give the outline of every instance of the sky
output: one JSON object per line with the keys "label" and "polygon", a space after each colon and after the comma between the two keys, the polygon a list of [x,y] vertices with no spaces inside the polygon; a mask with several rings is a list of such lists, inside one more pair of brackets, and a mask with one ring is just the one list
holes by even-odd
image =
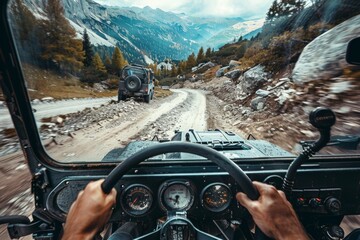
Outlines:
{"label": "sky", "polygon": [[184,13],[190,16],[207,17],[241,17],[247,19],[254,19],[264,17],[270,6],[273,0],[94,0],[97,2],[104,5],[127,7],[142,7],[149,6],[152,8],[159,8],[165,11],[169,11],[177,13]]}

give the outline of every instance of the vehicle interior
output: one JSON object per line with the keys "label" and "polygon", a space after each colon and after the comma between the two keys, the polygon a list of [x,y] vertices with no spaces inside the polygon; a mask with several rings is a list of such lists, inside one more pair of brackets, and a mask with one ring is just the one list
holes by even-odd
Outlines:
{"label": "vehicle interior", "polygon": [[[44,123],[46,117],[38,115],[42,111],[34,96],[35,86],[29,79],[28,69],[31,64],[47,71],[55,68],[67,77],[80,76],[73,68],[77,63],[70,61],[62,64],[63,58],[53,54],[51,60],[44,60],[45,54],[41,55],[41,60],[35,59],[34,52],[44,48],[41,44],[51,38],[51,34],[65,27],[60,20],[46,30],[48,35],[45,40],[30,31],[17,31],[28,26],[17,25],[22,17],[29,23],[28,12],[33,12],[36,20],[40,21],[38,28],[45,26],[50,17],[39,16],[50,12],[50,1],[11,0],[1,1],[0,80],[3,97],[14,124],[21,148],[32,176],[31,189],[35,210],[29,215],[0,216],[0,224],[6,224],[9,237],[13,239],[29,236],[33,239],[61,239],[64,224],[68,212],[77,195],[91,181],[105,179],[101,189],[108,194],[114,187],[117,191],[117,204],[105,229],[98,237],[102,239],[258,239],[266,239],[265,235],[254,225],[250,214],[235,199],[236,192],[244,192],[254,201],[260,196],[251,181],[257,181],[269,184],[284,192],[295,210],[307,233],[314,239],[342,239],[352,233],[343,231],[340,225],[347,215],[360,215],[360,156],[357,150],[359,127],[342,129],[343,122],[348,112],[333,111],[330,104],[323,104],[315,99],[310,111],[295,120],[309,123],[307,132],[296,140],[300,148],[294,151],[270,138],[262,139],[252,137],[256,130],[239,132],[214,126],[203,129],[190,128],[170,129],[173,134],[168,137],[159,136],[160,131],[145,138],[141,128],[131,135],[121,132],[111,139],[92,134],[98,131],[94,126],[103,125],[106,120],[85,120],[85,115],[79,115],[83,122],[90,121],[89,125],[72,132],[66,130],[62,121],[70,121],[76,115],[66,115],[54,106],[56,123]],[[354,83],[359,72],[360,59],[358,31],[350,36],[345,34],[347,39],[340,50],[353,74],[351,78]],[[57,7],[70,19],[70,4],[81,2],[88,3],[92,18],[85,19],[90,33],[106,34],[91,22],[105,17],[104,12],[93,10],[102,2],[54,0]],[[313,7],[320,11],[329,1],[319,1],[304,1],[301,10],[272,22],[268,13],[266,20],[269,24],[292,25],[303,26],[296,14],[308,14]],[[126,6],[123,15],[110,21],[125,21],[128,28],[140,28],[139,32],[152,31],[152,27],[144,30],[140,17],[129,20],[134,14],[140,16],[146,7],[134,7],[127,1],[123,1]],[[347,6],[332,5],[333,17],[341,10],[350,16],[331,22],[321,34],[357,17],[360,12],[357,1],[345,1]],[[125,121],[137,122],[144,127],[151,121],[155,121],[153,129],[164,126],[161,119],[166,117],[160,114],[158,119],[140,117]],[[128,100],[124,103],[108,103],[113,106],[130,103],[132,107],[120,111],[129,114],[136,111],[137,101]],[[64,133],[58,138],[51,137],[51,131],[44,125],[58,128],[64,127]],[[113,46],[120,46],[129,62],[135,53],[126,54],[126,40],[120,40]],[[291,141],[292,133],[286,129],[280,132],[283,142]],[[99,9],[115,16],[115,6],[101,5]],[[77,145],[77,138],[87,129],[88,142],[80,138],[84,145]],[[153,112],[170,105],[170,100],[165,100],[168,105],[155,105]],[[160,73],[154,72],[156,79],[161,79],[167,74],[165,70]],[[132,41],[131,34],[120,28],[119,32]],[[151,26],[158,24],[160,16],[150,15],[154,20]],[[360,121],[358,111],[350,121],[355,123]],[[78,23],[72,18],[70,26],[77,30]],[[319,44],[327,49],[332,43],[324,41]],[[276,1],[267,1],[267,11]],[[71,154],[78,148],[84,148],[82,153]],[[93,86],[94,82],[82,82],[83,86]],[[47,51],[54,52],[57,47],[53,44]],[[123,121],[116,111],[114,120]],[[350,97],[354,103],[351,92],[339,98]],[[322,56],[314,55],[312,59],[320,61]],[[181,47],[187,57],[191,51]],[[111,24],[103,20],[102,24],[110,28]],[[143,46],[144,53],[147,40],[142,39]],[[190,69],[191,75],[196,74],[197,69]],[[69,123],[74,130],[79,124]],[[160,96],[150,104],[158,104]],[[360,21],[356,19],[351,24],[359,25]],[[172,22],[171,28],[181,27]],[[16,10],[23,11],[21,15],[16,15]],[[116,131],[109,127],[103,127],[109,131]],[[212,61],[220,60],[218,54]],[[181,113],[174,118],[181,120]],[[173,94],[182,95],[175,89]],[[187,121],[196,117],[189,115]],[[334,152],[326,150],[334,147]],[[295,27],[287,32],[296,31]],[[358,86],[352,85],[357,92]],[[293,21],[286,21],[287,16]],[[282,37],[275,37],[278,42]],[[210,90],[202,87],[201,91]],[[317,93],[309,91],[308,95]],[[105,103],[95,109],[104,107]],[[131,124],[127,129],[131,132]]]}

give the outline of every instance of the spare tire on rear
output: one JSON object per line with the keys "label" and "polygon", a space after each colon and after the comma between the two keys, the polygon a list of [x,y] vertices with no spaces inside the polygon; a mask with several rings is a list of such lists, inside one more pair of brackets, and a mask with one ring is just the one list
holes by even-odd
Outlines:
{"label": "spare tire on rear", "polygon": [[128,91],[133,92],[139,91],[141,87],[141,81],[137,76],[133,75],[126,77],[125,82],[125,86]]}

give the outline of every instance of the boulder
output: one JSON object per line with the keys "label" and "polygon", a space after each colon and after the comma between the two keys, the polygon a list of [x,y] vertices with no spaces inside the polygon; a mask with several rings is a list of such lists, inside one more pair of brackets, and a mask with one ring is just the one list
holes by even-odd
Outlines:
{"label": "boulder", "polygon": [[229,62],[229,65],[230,69],[236,67],[236,66],[240,66],[242,64],[238,61],[232,60]]}
{"label": "boulder", "polygon": [[210,61],[206,63],[202,63],[197,66],[193,68],[192,67],[192,72],[195,73],[203,73],[209,69],[216,66],[216,64],[211,62],[212,61]]}
{"label": "boulder", "polygon": [[264,67],[260,65],[256,66],[257,67],[252,68],[244,73],[239,79],[241,87],[244,92],[248,94],[254,93],[263,83],[265,83],[270,76],[270,74],[266,72],[265,71]]}
{"label": "boulder", "polygon": [[268,97],[266,96],[270,95],[271,92],[266,90],[260,89],[258,89],[255,94],[258,96],[263,97]]}
{"label": "boulder", "polygon": [[237,69],[236,70],[232,70],[232,71],[226,73],[225,76],[232,79],[233,80],[235,80],[239,78],[241,74],[241,70]]}
{"label": "boulder", "polygon": [[54,98],[52,97],[45,97],[40,100],[44,102],[49,102],[54,100]]}
{"label": "boulder", "polygon": [[360,36],[360,28],[358,27],[360,23],[360,14],[340,24],[316,38],[305,47],[298,60],[293,70],[292,79],[295,83],[300,85],[306,82],[317,80],[322,80],[336,77],[342,74],[344,68],[348,66],[345,59],[346,51],[348,42],[354,38]]}
{"label": "boulder", "polygon": [[255,111],[262,110],[265,106],[266,99],[262,97],[257,97],[252,100],[250,106],[251,104],[251,108]]}
{"label": "boulder", "polygon": [[230,67],[227,66],[225,67],[223,67],[219,69],[216,73],[216,77],[220,77],[224,76],[225,72],[225,70],[226,70]]}

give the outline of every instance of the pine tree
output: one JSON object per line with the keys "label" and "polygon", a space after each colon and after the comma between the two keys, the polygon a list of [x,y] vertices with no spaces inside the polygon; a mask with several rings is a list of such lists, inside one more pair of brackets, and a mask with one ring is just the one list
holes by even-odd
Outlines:
{"label": "pine tree", "polygon": [[193,52],[190,56],[189,54],[186,64],[186,70],[189,70],[187,71],[191,70],[192,67],[196,66],[196,60],[195,55]]}
{"label": "pine tree", "polygon": [[39,60],[40,44],[38,40],[39,32],[39,22],[28,8],[23,4],[21,0],[14,0],[11,5],[11,10],[12,14],[9,14],[9,20],[13,22],[15,27],[13,29],[14,36],[15,40],[19,42],[18,47],[18,52],[20,57],[22,61],[33,63],[38,60]]}
{"label": "pine tree", "polygon": [[279,15],[280,10],[279,5],[277,1],[278,0],[274,0],[270,8],[267,13],[266,17],[266,21],[271,21],[278,17]]}
{"label": "pine tree", "polygon": [[274,0],[268,12],[267,11],[266,20],[267,22],[275,20],[276,18],[283,17],[288,17],[299,12],[304,9],[305,4],[305,0],[279,0],[281,1]]}
{"label": "pine tree", "polygon": [[98,53],[96,53],[93,58],[91,65],[93,67],[98,71],[104,73],[106,73],[106,69]]}
{"label": "pine tree", "polygon": [[47,18],[46,20],[42,20],[41,27],[43,32],[41,42],[43,49],[41,57],[49,66],[53,66],[62,71],[66,71],[77,72],[83,65],[84,53],[82,50],[82,41],[77,39],[75,30],[71,26],[67,19],[64,16],[64,10],[59,0],[52,0],[47,2],[45,10]]}
{"label": "pine tree", "polygon": [[115,73],[119,73],[121,69],[127,65],[128,64],[119,48],[117,47],[116,47],[113,54],[112,59],[112,69],[114,72]]}
{"label": "pine tree", "polygon": [[15,23],[16,27],[15,32],[17,36],[18,39],[24,47],[32,34],[35,28],[36,23],[36,19],[35,17],[29,9],[19,0],[15,0],[12,4],[11,7],[13,20]]}
{"label": "pine tree", "polygon": [[105,61],[105,66],[108,72],[110,72],[112,67],[112,63],[110,57],[107,55],[106,54]]}
{"label": "pine tree", "polygon": [[89,35],[87,33],[86,27],[84,30],[83,37],[83,42],[82,40],[83,46],[83,50],[85,54],[85,57],[83,62],[85,67],[89,67],[92,64],[93,60],[94,54],[89,37]]}
{"label": "pine tree", "polygon": [[202,46],[199,50],[199,52],[198,52],[196,60],[197,64],[204,62],[205,59],[204,50]]}
{"label": "pine tree", "polygon": [[206,51],[205,56],[207,59],[210,59],[211,55],[212,55],[210,46]]}
{"label": "pine tree", "polygon": [[172,64],[172,67],[170,75],[171,73],[171,77],[175,77],[177,74],[177,69],[175,64]]}

